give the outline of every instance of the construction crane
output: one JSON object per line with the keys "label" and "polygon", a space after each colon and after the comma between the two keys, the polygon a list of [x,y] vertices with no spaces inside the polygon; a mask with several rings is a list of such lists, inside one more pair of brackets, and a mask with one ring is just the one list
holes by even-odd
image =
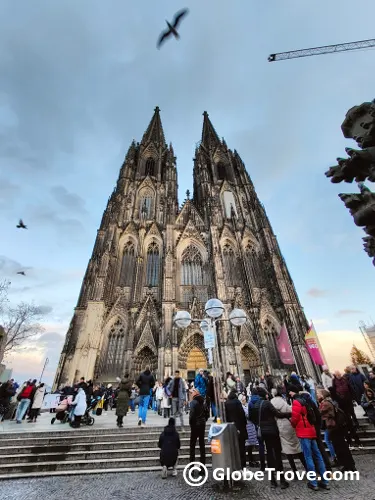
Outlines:
{"label": "construction crane", "polygon": [[303,49],[294,51],[272,54],[268,57],[268,61],[271,62],[289,59],[305,57],[309,56],[327,54],[346,51],[352,50],[356,50],[368,48],[375,47],[375,39],[368,40],[354,42],[332,45],[325,46],[314,48]]}

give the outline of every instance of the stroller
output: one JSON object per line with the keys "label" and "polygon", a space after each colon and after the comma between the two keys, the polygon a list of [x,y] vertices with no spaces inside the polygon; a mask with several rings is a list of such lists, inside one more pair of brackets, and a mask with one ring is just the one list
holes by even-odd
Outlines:
{"label": "stroller", "polygon": [[88,405],[84,414],[81,420],[81,424],[91,426],[94,424],[95,420],[90,413],[96,406],[101,398],[100,396],[96,396],[98,397],[93,397]]}
{"label": "stroller", "polygon": [[52,425],[54,424],[56,420],[59,420],[62,424],[66,423],[69,419],[70,411],[69,412],[69,407],[71,404],[72,400],[72,396],[68,396],[63,399],[56,408],[56,412],[54,417],[50,420]]}

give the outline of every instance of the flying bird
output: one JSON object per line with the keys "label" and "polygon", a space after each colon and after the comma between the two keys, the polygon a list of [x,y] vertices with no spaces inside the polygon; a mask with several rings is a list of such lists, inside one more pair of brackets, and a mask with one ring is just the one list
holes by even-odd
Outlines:
{"label": "flying bird", "polygon": [[21,275],[26,276],[25,272],[23,271],[19,271],[21,272],[17,272],[17,274]]}
{"label": "flying bird", "polygon": [[157,47],[159,50],[162,44],[167,38],[173,34],[176,39],[177,39],[181,38],[177,31],[177,29],[183,17],[187,15],[189,11],[187,8],[178,12],[174,17],[173,23],[172,25],[167,21],[166,21],[168,28],[169,29],[165,31],[161,34],[157,44]]}
{"label": "flying bird", "polygon": [[27,226],[24,224],[22,219],[20,219],[18,225],[16,227],[18,228],[27,229]]}

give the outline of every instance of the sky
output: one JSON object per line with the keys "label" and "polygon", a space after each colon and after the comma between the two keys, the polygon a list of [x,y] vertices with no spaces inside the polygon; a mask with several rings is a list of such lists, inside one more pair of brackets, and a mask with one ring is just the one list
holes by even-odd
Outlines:
{"label": "sky", "polygon": [[[374,315],[374,267],[362,248],[363,231],[356,227],[347,209],[336,195],[341,192],[358,192],[355,184],[333,185],[323,174],[354,142],[343,138],[340,127],[348,109],[375,97],[374,49],[268,63],[267,58],[272,53],[373,38],[374,0],[339,0],[304,2],[293,0],[250,1],[192,0],[183,5],[170,0],[136,2],[87,0],[18,0],[1,0],[0,15],[0,279],[11,280],[10,302],[30,301],[45,308],[44,333],[5,361],[17,379],[38,377],[48,356],[45,381],[52,382],[65,336],[106,203],[116,183],[121,164],[132,139],[140,140],[155,109],[159,105],[167,143],[172,142],[177,159],[180,203],[191,188],[194,150],[201,137],[202,114],[206,109],[218,133],[242,157],[268,215],[308,319],[313,319],[330,368],[341,369],[348,364],[352,344],[367,350],[358,326],[360,320],[370,323]],[[190,13],[181,24],[179,40],[169,40],[160,51],[155,48],[158,36],[178,9],[189,6]],[[14,228],[21,216],[29,228],[26,232]],[[26,270],[26,276],[16,275],[19,269]]]}

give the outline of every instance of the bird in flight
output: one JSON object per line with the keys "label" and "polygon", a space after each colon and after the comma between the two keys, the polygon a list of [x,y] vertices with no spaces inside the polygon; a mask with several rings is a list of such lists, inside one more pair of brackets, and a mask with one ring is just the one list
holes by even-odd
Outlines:
{"label": "bird in flight", "polygon": [[21,275],[26,276],[25,272],[23,271],[19,271],[21,272],[17,272],[17,274]]}
{"label": "bird in flight", "polygon": [[24,224],[22,219],[20,219],[18,225],[16,227],[18,228],[27,229],[27,226]]}
{"label": "bird in flight", "polygon": [[174,35],[175,38],[179,40],[180,36],[177,31],[177,29],[183,17],[188,14],[189,10],[187,8],[178,12],[174,17],[173,23],[172,25],[167,21],[166,21],[168,28],[169,29],[165,31],[161,34],[157,44],[157,48],[160,49],[160,48],[163,43],[169,36]]}

